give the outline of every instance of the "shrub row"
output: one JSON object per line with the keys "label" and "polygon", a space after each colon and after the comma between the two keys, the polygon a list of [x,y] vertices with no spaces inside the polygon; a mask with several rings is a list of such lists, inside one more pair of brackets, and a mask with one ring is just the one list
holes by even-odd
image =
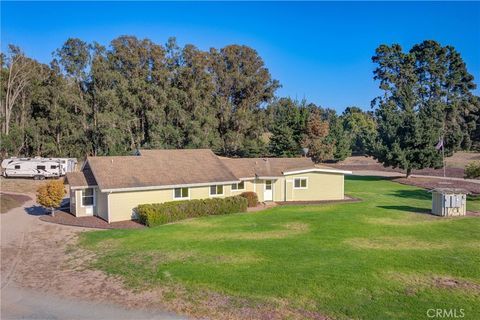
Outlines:
{"label": "shrub row", "polygon": [[258,197],[256,193],[248,191],[249,192],[244,192],[239,195],[247,199],[248,203],[248,207],[256,207],[258,203]]}
{"label": "shrub row", "polygon": [[156,226],[185,219],[210,215],[221,215],[247,211],[248,200],[243,197],[239,196],[234,196],[232,197],[195,200],[176,201],[154,204],[142,204],[137,207],[136,210],[140,222],[150,227]]}
{"label": "shrub row", "polygon": [[469,163],[465,168],[465,178],[471,179],[475,179],[480,177],[480,162],[476,161]]}

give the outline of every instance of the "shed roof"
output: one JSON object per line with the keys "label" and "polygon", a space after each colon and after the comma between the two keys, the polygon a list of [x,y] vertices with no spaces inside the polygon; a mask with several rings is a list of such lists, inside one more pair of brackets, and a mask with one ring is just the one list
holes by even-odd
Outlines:
{"label": "shed roof", "polygon": [[468,190],[460,188],[434,188],[436,189],[432,189],[431,192],[435,192],[443,194],[468,194],[470,193]]}

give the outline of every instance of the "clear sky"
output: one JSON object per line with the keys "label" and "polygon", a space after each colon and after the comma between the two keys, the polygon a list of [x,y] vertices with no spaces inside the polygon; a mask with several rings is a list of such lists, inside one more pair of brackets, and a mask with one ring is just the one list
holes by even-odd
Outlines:
{"label": "clear sky", "polygon": [[347,106],[356,105],[366,109],[370,109],[370,102],[379,92],[373,79],[371,58],[377,45],[397,43],[408,49],[414,44],[427,39],[437,40],[444,45],[453,45],[462,55],[470,72],[475,76],[476,83],[480,85],[480,3],[412,2],[395,3],[391,2],[327,2],[323,3],[303,2],[262,2],[225,3],[219,2],[195,3],[178,2],[174,3],[150,2],[7,2],[1,1],[1,46],[3,53],[9,43],[20,45],[28,55],[46,63],[51,60],[51,53],[69,37],[77,37],[89,42],[95,41],[107,45],[114,38],[121,35],[134,35],[141,38],[146,37],[158,43],[165,43],[168,37],[175,36],[180,45],[191,43],[204,50],[213,47],[219,48],[228,44],[244,44],[255,48],[263,58],[274,78],[280,81],[283,87],[277,91],[277,96],[289,96],[300,99],[304,98],[322,106],[336,108],[340,113]]}

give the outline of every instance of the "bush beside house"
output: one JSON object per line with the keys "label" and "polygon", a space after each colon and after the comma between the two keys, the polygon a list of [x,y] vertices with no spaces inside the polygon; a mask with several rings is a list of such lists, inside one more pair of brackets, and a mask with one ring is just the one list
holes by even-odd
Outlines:
{"label": "bush beside house", "polygon": [[465,168],[465,178],[472,179],[476,179],[480,177],[480,162],[476,161],[469,163]]}
{"label": "bush beside house", "polygon": [[244,192],[240,194],[240,196],[246,198],[248,202],[248,207],[256,207],[258,203],[258,197],[256,193],[254,192]]}
{"label": "bush beside house", "polygon": [[153,204],[141,204],[136,209],[140,222],[150,227],[156,226],[185,219],[211,215],[221,215],[247,211],[248,202],[246,198],[239,196],[232,196],[234,197],[203,199],[196,200],[176,201]]}

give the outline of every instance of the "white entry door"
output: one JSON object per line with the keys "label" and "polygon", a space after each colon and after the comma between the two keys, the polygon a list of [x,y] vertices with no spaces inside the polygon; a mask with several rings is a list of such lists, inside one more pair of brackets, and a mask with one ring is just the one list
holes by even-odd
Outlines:
{"label": "white entry door", "polygon": [[264,201],[272,201],[273,199],[272,182],[272,180],[265,180],[264,195]]}

